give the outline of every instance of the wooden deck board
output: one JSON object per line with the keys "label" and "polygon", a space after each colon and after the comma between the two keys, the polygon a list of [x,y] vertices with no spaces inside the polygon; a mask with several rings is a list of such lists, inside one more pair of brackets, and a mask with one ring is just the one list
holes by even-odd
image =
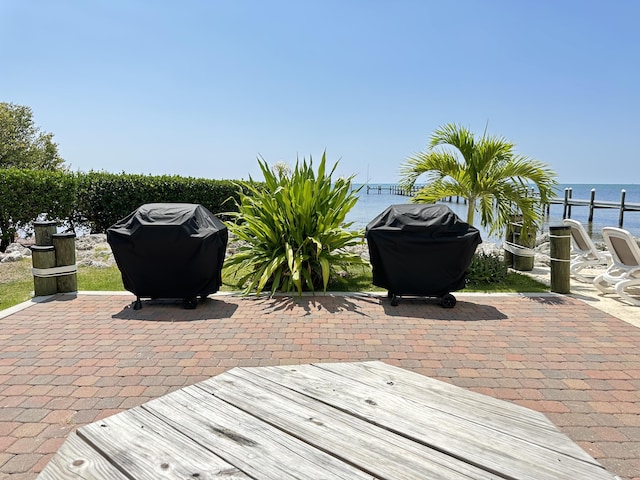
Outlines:
{"label": "wooden deck board", "polygon": [[84,427],[71,435],[39,476],[38,480],[97,479],[183,479],[348,480],[501,480],[612,480],[616,479],[562,433],[540,413],[378,362],[250,368],[238,368]]}
{"label": "wooden deck board", "polygon": [[140,407],[137,407],[83,427],[78,430],[78,435],[113,464],[118,465],[132,477],[141,480],[149,480],[183,478],[238,480],[246,480],[250,478],[236,467],[228,463],[212,452],[191,441],[182,433],[163,422]]}
{"label": "wooden deck board", "polygon": [[55,455],[38,476],[38,480],[68,480],[73,479],[96,480],[129,480],[126,476],[116,468],[103,457],[95,454],[95,450],[73,432]]}
{"label": "wooden deck board", "polygon": [[[492,428],[441,411],[419,401],[411,400],[394,393],[389,393],[389,389],[369,387],[361,382],[347,382],[344,376],[329,373],[330,381],[322,377],[327,370],[309,365],[305,366],[235,370],[228,373],[258,385],[257,391],[270,391],[284,396],[302,395],[353,415],[396,433],[400,433],[413,441],[444,452],[448,455],[478,466],[482,466],[505,477],[531,480],[588,479],[607,478],[605,470],[592,459],[588,462],[557,452],[558,445],[553,448],[542,447],[525,439],[506,434],[498,428]],[[273,411],[262,411],[263,401],[246,407],[255,409],[256,415],[273,415]],[[508,411],[513,407],[523,408],[503,401],[503,408]],[[304,402],[300,397],[295,397],[296,406]],[[206,387],[214,382],[216,378],[202,383]],[[473,414],[473,405],[469,404],[470,414]],[[243,386],[240,390],[245,391],[251,387]],[[226,391],[214,393],[227,395]],[[282,390],[283,386],[291,391]]]}
{"label": "wooden deck board", "polygon": [[[428,407],[459,418],[503,433],[576,458],[600,466],[596,461],[564,434],[557,429],[542,413],[508,402],[429,378],[411,371],[396,369],[390,370],[383,362],[333,363],[316,365],[321,369],[342,376],[350,381],[355,380],[376,389],[381,389],[395,395],[418,402]],[[333,382],[334,377],[324,377]]]}
{"label": "wooden deck board", "polygon": [[310,445],[275,428],[262,420],[243,411],[207,393],[195,385],[148,403],[143,407],[184,433],[206,448],[215,451],[221,456],[248,474],[262,479],[283,480],[306,478],[312,479],[322,470],[329,478],[361,480],[373,478],[361,471]]}
{"label": "wooden deck board", "polygon": [[237,370],[198,384],[199,388],[263,420],[297,438],[321,450],[330,452],[341,459],[380,478],[391,480],[402,478],[407,480],[476,479],[495,480],[499,477],[428,447],[416,443],[406,438],[367,422],[363,422],[346,413],[293,391],[288,391],[269,381],[261,381],[260,377],[246,378]]}

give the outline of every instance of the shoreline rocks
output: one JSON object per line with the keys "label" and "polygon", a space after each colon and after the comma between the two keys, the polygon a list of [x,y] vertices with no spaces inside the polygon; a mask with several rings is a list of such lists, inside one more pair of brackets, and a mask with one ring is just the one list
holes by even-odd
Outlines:
{"label": "shoreline rocks", "polygon": [[0,263],[20,261],[24,258],[31,258],[31,250],[27,247],[21,243],[15,242],[9,245],[4,253],[0,253]]}

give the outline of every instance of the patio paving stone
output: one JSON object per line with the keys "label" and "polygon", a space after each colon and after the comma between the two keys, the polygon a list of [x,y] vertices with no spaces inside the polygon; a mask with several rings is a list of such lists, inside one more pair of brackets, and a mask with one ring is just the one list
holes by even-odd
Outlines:
{"label": "patio paving stone", "polygon": [[216,294],[193,310],[183,310],[179,301],[144,302],[143,310],[133,311],[130,294],[63,294],[0,317],[0,479],[33,480],[72,430],[238,366],[262,366],[318,362],[380,360],[447,382],[540,411],[598,461],[623,480],[640,480],[640,328],[569,296],[458,294],[458,303],[454,309],[444,309],[427,299],[401,299],[399,307],[391,307],[385,297],[372,295],[258,298]]}

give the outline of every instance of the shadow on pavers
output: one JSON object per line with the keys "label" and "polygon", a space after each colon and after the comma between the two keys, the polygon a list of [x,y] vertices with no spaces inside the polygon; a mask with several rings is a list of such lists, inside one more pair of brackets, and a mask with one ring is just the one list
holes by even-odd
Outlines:
{"label": "shadow on pavers", "polygon": [[390,316],[397,316],[435,320],[450,321],[491,321],[508,319],[508,316],[501,312],[495,307],[491,305],[486,305],[481,303],[458,300],[456,304],[453,308],[443,308],[438,298],[434,297],[402,296],[397,306],[392,306],[390,299],[384,298],[380,298],[380,303],[383,307],[386,314]]}
{"label": "shadow on pavers", "polygon": [[142,300],[142,308],[138,310],[133,309],[134,302],[129,303],[119,312],[112,317],[115,318],[129,320],[134,320],[166,322],[183,322],[203,320],[212,320],[232,317],[238,306],[237,304],[226,302],[223,297],[216,297],[214,298],[207,297],[199,300],[196,308],[192,309],[184,309],[182,299],[158,299]]}
{"label": "shadow on pavers", "polygon": [[335,313],[350,312],[364,316],[370,316],[367,312],[362,310],[362,303],[369,303],[375,305],[379,303],[376,297],[364,294],[337,295],[325,294],[310,295],[306,294],[302,296],[292,295],[278,295],[266,298],[263,302],[265,308],[265,312],[271,313],[292,311],[297,308],[301,308],[305,312],[300,316],[307,316],[319,311],[324,310],[330,313]]}
{"label": "shadow on pavers", "polygon": [[530,295],[523,294],[522,296],[536,303],[544,305],[567,305],[572,303],[572,300],[559,294],[544,294],[546,295],[528,294]]}

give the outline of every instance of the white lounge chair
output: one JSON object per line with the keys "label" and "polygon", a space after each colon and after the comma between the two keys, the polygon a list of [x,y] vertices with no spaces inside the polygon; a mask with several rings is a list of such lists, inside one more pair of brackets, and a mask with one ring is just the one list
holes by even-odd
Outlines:
{"label": "white lounge chair", "polygon": [[632,235],[626,230],[613,227],[605,227],[602,231],[605,242],[612,256],[613,264],[602,274],[597,276],[593,282],[594,286],[603,293],[609,293],[613,290],[625,300],[635,305],[640,306],[640,295],[636,298],[631,297],[626,290],[635,286],[640,286],[640,248]]}
{"label": "white lounge chair", "polygon": [[611,253],[598,250],[583,226],[580,222],[572,219],[564,219],[563,224],[570,227],[572,249],[575,255],[571,260],[570,267],[570,273],[578,280],[591,283],[594,279],[586,277],[579,272],[586,267],[599,266],[606,266],[611,264]]}

